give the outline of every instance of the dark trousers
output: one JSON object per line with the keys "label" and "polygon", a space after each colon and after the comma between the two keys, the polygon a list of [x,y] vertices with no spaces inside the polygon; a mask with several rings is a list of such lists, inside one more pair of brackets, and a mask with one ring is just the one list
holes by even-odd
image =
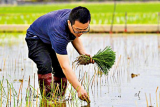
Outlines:
{"label": "dark trousers", "polygon": [[53,73],[54,75],[54,76],[62,78],[62,77],[66,77],[65,76],[61,68],[59,63],[55,52],[52,48],[50,44],[46,44],[44,43],[39,39],[26,39],[27,45],[28,45],[28,49],[29,53],[28,54],[29,58],[33,60],[36,64],[38,69],[38,74],[44,74]]}

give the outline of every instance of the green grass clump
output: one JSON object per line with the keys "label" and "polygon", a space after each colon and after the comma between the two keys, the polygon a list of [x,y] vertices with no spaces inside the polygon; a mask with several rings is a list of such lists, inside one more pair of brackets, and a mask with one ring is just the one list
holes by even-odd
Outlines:
{"label": "green grass clump", "polygon": [[[92,58],[95,62],[102,72],[104,72],[104,74],[107,74],[110,68],[114,65],[115,60],[116,56],[115,58],[115,52],[111,49],[112,48],[108,46],[106,47],[102,50],[99,50]],[[91,58],[89,56],[85,55],[81,55],[73,62],[77,62],[78,65],[84,65],[89,62]]]}

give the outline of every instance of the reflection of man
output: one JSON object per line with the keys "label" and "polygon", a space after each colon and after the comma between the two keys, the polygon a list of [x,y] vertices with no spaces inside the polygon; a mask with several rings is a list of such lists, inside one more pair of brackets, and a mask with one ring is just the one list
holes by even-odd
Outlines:
{"label": "reflection of man", "polygon": [[[56,94],[60,94],[63,96],[65,92],[67,84],[67,79],[77,91],[78,93],[78,97],[83,100],[89,100],[89,98],[86,91],[85,91],[76,77],[76,76],[69,64],[69,59],[68,57],[66,48],[68,43],[71,42],[79,54],[86,54],[85,50],[79,37],[84,33],[89,32],[89,28],[90,21],[91,19],[89,10],[87,8],[79,6],[71,10],[70,9],[66,9],[54,11],[44,15],[40,17],[28,28],[26,36],[26,41],[28,46],[29,52],[29,58],[33,60],[36,64],[38,69],[38,77],[41,94],[42,94],[42,91],[45,92],[47,97],[53,96],[53,93],[50,91],[54,89],[51,86],[57,87],[57,83],[61,92]],[[54,84],[51,84],[53,79],[52,78],[52,74],[51,72],[55,73],[54,74]],[[93,63],[94,63],[93,59],[91,61],[86,64]],[[45,90],[42,89],[45,88]]]}

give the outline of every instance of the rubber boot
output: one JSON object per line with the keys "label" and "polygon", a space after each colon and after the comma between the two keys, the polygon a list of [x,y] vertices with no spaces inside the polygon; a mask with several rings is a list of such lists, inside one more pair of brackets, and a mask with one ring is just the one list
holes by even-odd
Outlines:
{"label": "rubber boot", "polygon": [[53,73],[50,73],[46,74],[38,74],[38,76],[39,86],[42,97],[50,97],[51,93],[52,95],[51,90],[52,90],[51,85],[53,81],[52,74]]}
{"label": "rubber boot", "polygon": [[[55,77],[54,75],[54,83],[55,89],[57,93],[56,92],[57,96],[64,96],[67,86],[67,78],[64,77],[64,78]],[[57,91],[57,89],[58,89],[58,90]]]}

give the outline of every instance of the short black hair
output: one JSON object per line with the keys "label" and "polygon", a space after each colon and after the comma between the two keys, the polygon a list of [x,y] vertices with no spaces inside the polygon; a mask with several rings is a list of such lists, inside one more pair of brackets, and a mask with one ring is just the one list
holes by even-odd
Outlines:
{"label": "short black hair", "polygon": [[80,23],[84,23],[82,24],[89,22],[87,21],[91,21],[91,17],[90,12],[86,7],[79,6],[74,8],[73,8],[69,16],[69,19],[71,23],[71,25],[75,25],[74,24],[76,20],[80,22]]}

